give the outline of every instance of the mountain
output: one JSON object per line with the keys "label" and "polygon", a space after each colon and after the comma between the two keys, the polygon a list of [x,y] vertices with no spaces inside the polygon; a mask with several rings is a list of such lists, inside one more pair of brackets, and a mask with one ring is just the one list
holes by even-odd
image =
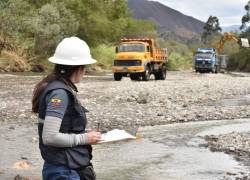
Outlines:
{"label": "mountain", "polygon": [[157,30],[164,39],[170,39],[174,40],[187,42],[200,39],[200,35],[203,30],[204,22],[196,19],[190,16],[185,15],[178,11],[168,7],[158,2],[153,1],[141,0],[128,0],[128,6],[131,11],[136,19],[150,20],[156,23],[157,27]]}
{"label": "mountain", "polygon": [[222,27],[222,32],[229,32],[240,31],[240,29],[239,29],[241,25],[233,25],[229,26],[222,26],[221,29]]}

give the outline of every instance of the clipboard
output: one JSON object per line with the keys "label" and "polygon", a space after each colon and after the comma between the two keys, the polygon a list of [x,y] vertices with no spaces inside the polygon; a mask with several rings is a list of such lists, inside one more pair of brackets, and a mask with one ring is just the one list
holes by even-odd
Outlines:
{"label": "clipboard", "polygon": [[133,139],[135,140],[136,138],[137,137],[130,134],[124,130],[115,129],[110,131],[109,131],[106,133],[101,134],[101,140],[96,144],[99,144],[113,142],[128,140],[133,140]]}

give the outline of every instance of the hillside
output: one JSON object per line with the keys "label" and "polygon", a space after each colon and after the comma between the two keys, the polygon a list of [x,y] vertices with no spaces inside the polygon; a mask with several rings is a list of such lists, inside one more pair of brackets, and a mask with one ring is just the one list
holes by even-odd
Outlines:
{"label": "hillside", "polygon": [[178,11],[168,7],[158,2],[153,1],[141,0],[128,0],[128,6],[131,11],[132,11],[133,15],[136,19],[141,19],[154,21],[156,23],[158,32],[159,32],[164,39],[172,39],[180,41],[186,41],[184,42],[194,41],[198,40],[203,30],[204,22],[201,21],[189,16],[185,15]]}
{"label": "hillside", "polygon": [[222,32],[229,32],[240,31],[240,26],[242,25],[232,25],[230,26],[222,26]]}

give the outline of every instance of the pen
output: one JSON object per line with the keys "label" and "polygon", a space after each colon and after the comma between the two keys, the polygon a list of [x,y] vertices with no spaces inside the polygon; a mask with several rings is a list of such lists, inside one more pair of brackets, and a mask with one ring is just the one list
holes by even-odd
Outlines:
{"label": "pen", "polygon": [[97,132],[101,131],[100,130],[100,123],[98,121],[97,126]]}

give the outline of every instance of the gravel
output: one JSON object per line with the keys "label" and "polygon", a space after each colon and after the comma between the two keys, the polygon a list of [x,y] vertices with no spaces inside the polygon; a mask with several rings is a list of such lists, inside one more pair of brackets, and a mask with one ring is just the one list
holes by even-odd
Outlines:
{"label": "gravel", "polygon": [[243,158],[247,157],[250,158],[250,132],[242,133],[238,133],[234,132],[229,134],[214,136],[216,135],[206,136],[205,138],[208,143],[208,147],[213,151],[221,151],[225,152],[229,154],[233,154],[237,156],[238,158],[245,157]]}
{"label": "gravel", "polygon": [[[85,76],[81,82],[77,85],[79,90],[78,97],[84,106],[91,112],[87,114],[89,121],[89,128],[96,128],[98,122],[103,130],[107,130],[117,128],[129,129],[147,125],[155,125],[179,122],[228,119],[243,118],[250,118],[249,107],[250,101],[239,105],[234,105],[219,102],[225,99],[235,98],[237,103],[237,97],[241,98],[250,93],[250,77],[237,77],[224,74],[196,74],[192,72],[169,72],[166,81],[159,81],[151,80],[147,82],[139,81],[132,81],[128,78],[123,78],[123,80],[118,82],[114,81],[111,74],[104,76]],[[12,121],[20,123],[36,123],[37,119],[36,115],[31,113],[31,103],[32,93],[34,86],[41,78],[41,76],[18,76],[1,74],[0,79],[1,83],[0,90],[0,123],[8,123]]]}
{"label": "gravel", "polygon": [[[209,147],[208,148],[212,151],[224,152],[226,153],[234,156],[236,160],[241,161],[247,165],[249,166],[250,164],[249,160],[250,156],[250,132],[246,132],[242,133],[233,132],[231,133],[220,135],[213,135],[205,136],[205,139],[207,143],[201,146]],[[250,173],[243,173],[239,176],[238,174],[228,174],[226,179],[230,179],[245,180],[250,180]]]}

